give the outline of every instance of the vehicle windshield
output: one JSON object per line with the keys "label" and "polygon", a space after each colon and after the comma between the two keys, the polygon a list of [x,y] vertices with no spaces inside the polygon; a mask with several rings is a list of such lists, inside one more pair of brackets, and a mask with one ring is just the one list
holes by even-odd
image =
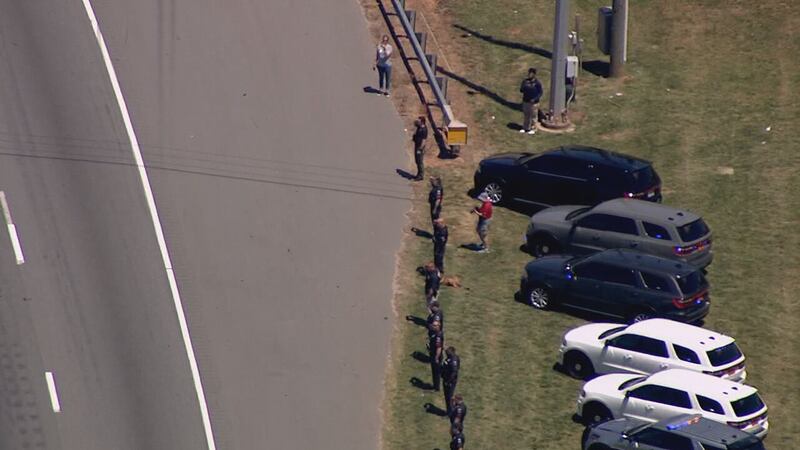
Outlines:
{"label": "vehicle windshield", "polygon": [[675,276],[681,291],[685,295],[690,295],[698,292],[707,286],[707,281],[700,270],[688,274]]}
{"label": "vehicle windshield", "polygon": [[678,232],[683,242],[690,242],[695,241],[708,234],[710,230],[702,218],[685,225],[677,227]]}
{"label": "vehicle windshield", "polygon": [[753,394],[736,401],[732,401],[731,405],[737,417],[743,417],[751,415],[763,409],[764,408],[764,404],[758,393],[753,393]]}
{"label": "vehicle windshield", "polygon": [[737,442],[729,444],[728,447],[729,450],[766,450],[763,444],[759,439],[754,436],[751,436]]}
{"label": "vehicle windshield", "polygon": [[619,327],[615,327],[611,329],[605,331],[601,333],[598,337],[598,339],[603,339],[613,334],[615,334],[628,328],[626,327],[628,326],[621,326]]}
{"label": "vehicle windshield", "polygon": [[629,190],[633,192],[639,192],[644,191],[650,188],[658,182],[658,176],[651,166],[647,166],[647,167],[628,173],[626,177],[629,184]]}
{"label": "vehicle windshield", "polygon": [[640,383],[646,380],[648,378],[645,376],[641,377],[638,377],[628,380],[624,382],[619,386],[618,390],[624,390],[630,387]]}
{"label": "vehicle windshield", "polygon": [[583,207],[574,210],[567,214],[565,217],[566,220],[570,220],[581,214],[582,214],[592,209],[592,207]]}
{"label": "vehicle windshield", "polygon": [[742,357],[742,353],[734,341],[733,342],[725,346],[715,349],[706,352],[711,363],[715,367],[723,366],[739,359]]}

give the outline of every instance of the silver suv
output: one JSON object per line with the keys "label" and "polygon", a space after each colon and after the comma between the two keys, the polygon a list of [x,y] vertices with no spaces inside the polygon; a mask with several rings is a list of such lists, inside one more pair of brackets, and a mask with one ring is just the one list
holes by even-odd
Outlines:
{"label": "silver suv", "polygon": [[711,248],[711,232],[701,217],[691,212],[641,200],[618,198],[601,203],[593,207],[579,206],[558,206],[543,210],[532,216],[526,234],[526,246],[537,257],[555,253],[587,253],[613,248],[632,248],[653,255],[677,259],[702,268],[711,263],[713,256]]}
{"label": "silver suv", "polygon": [[582,450],[625,450],[629,449],[646,450],[766,450],[762,442],[755,436],[727,425],[710,420],[698,415],[684,414],[654,423],[636,419],[624,418],[601,423],[586,428],[582,438]]}

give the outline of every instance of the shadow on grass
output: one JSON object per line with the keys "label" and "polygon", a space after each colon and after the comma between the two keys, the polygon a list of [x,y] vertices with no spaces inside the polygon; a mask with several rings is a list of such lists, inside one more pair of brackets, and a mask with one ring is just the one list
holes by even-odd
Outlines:
{"label": "shadow on grass", "polygon": [[482,247],[477,243],[470,243],[466,244],[463,244],[458,247],[461,248],[469,250],[475,252],[482,250]]}
{"label": "shadow on grass", "polygon": [[581,67],[583,70],[593,74],[594,75],[599,77],[608,78],[610,71],[610,65],[608,62],[600,60],[582,61]]}
{"label": "shadow on grass", "polygon": [[471,91],[466,92],[470,95],[481,94],[506,107],[518,112],[522,112],[522,105],[520,102],[516,102],[509,100],[495,92],[479,84],[446,69],[440,66],[437,66],[437,71],[454,80],[468,87]]}
{"label": "shadow on grass", "polygon": [[414,359],[418,361],[426,364],[430,363],[430,358],[428,354],[422,352],[416,351],[414,351],[411,355]]}
{"label": "shadow on grass", "polygon": [[440,417],[446,417],[448,413],[444,410],[436,406],[431,403],[425,403],[423,406],[426,412]]}
{"label": "shadow on grass", "polygon": [[548,59],[552,59],[552,52],[542,48],[521,43],[495,38],[494,36],[488,35],[459,24],[454,24],[453,27],[463,31],[481,40],[494,44],[513,49],[521,50],[541,56]]}
{"label": "shadow on grass", "polygon": [[421,179],[417,179],[414,174],[412,174],[402,169],[397,168],[399,169],[396,169],[396,173],[402,177],[408,180],[421,181]]}
{"label": "shadow on grass", "polygon": [[427,239],[432,239],[433,235],[431,233],[426,230],[422,230],[412,226],[411,231],[415,233],[416,236],[421,237]]}
{"label": "shadow on grass", "polygon": [[408,315],[407,314],[406,319],[407,321],[419,326],[426,327],[427,327],[427,321],[424,319],[416,316]]}
{"label": "shadow on grass", "polygon": [[409,381],[410,384],[415,387],[419,389],[426,390],[432,390],[433,386],[429,383],[423,381],[416,377],[412,377]]}
{"label": "shadow on grass", "polygon": [[608,316],[571,307],[567,305],[559,305],[561,304],[552,305],[547,311],[536,311],[536,308],[529,304],[520,291],[514,293],[514,301],[529,307],[537,312],[564,313],[576,318],[591,322],[607,322],[624,324],[628,323],[614,316]]}

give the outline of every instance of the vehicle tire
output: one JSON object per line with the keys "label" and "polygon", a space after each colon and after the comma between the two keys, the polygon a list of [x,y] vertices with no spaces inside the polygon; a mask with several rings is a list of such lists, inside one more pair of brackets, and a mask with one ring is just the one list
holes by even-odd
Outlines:
{"label": "vehicle tire", "polygon": [[644,320],[650,319],[655,317],[654,311],[644,310],[639,310],[641,311],[636,311],[631,314],[628,319],[628,323],[635,323],[640,322]]}
{"label": "vehicle tire", "polygon": [[564,360],[564,368],[570,376],[577,379],[584,380],[594,375],[594,369],[592,363],[586,355],[579,351],[574,350],[566,353]]}
{"label": "vehicle tire", "polygon": [[611,448],[603,444],[595,444],[588,448],[587,450],[612,450]]}
{"label": "vehicle tire", "polygon": [[483,188],[482,192],[487,194],[492,202],[492,203],[497,204],[501,204],[504,200],[505,186],[503,182],[496,180],[494,180],[487,183]]}
{"label": "vehicle tire", "polygon": [[585,425],[592,425],[604,422],[613,419],[613,416],[608,408],[600,403],[592,402],[584,407],[582,415]]}
{"label": "vehicle tire", "polygon": [[550,308],[553,302],[552,291],[544,285],[538,284],[531,287],[527,294],[527,303],[537,309],[546,310]]}
{"label": "vehicle tire", "polygon": [[537,258],[559,253],[561,250],[559,243],[552,237],[547,235],[534,236],[529,246],[531,253]]}

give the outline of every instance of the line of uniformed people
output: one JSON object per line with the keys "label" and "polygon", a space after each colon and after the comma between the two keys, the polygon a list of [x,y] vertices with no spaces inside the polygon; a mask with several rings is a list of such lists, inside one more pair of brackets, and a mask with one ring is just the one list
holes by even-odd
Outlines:
{"label": "line of uniformed people", "polygon": [[463,450],[465,441],[463,424],[467,413],[467,407],[461,395],[456,393],[456,389],[460,367],[460,359],[454,346],[444,347],[444,315],[437,298],[444,270],[444,254],[448,236],[447,226],[441,217],[443,191],[442,180],[438,177],[431,177],[431,190],[428,197],[433,233],[434,260],[424,265],[425,285],[425,295],[429,313],[427,319],[429,357],[432,375],[432,389],[438,392],[443,385],[446,411],[451,423],[450,450]]}

